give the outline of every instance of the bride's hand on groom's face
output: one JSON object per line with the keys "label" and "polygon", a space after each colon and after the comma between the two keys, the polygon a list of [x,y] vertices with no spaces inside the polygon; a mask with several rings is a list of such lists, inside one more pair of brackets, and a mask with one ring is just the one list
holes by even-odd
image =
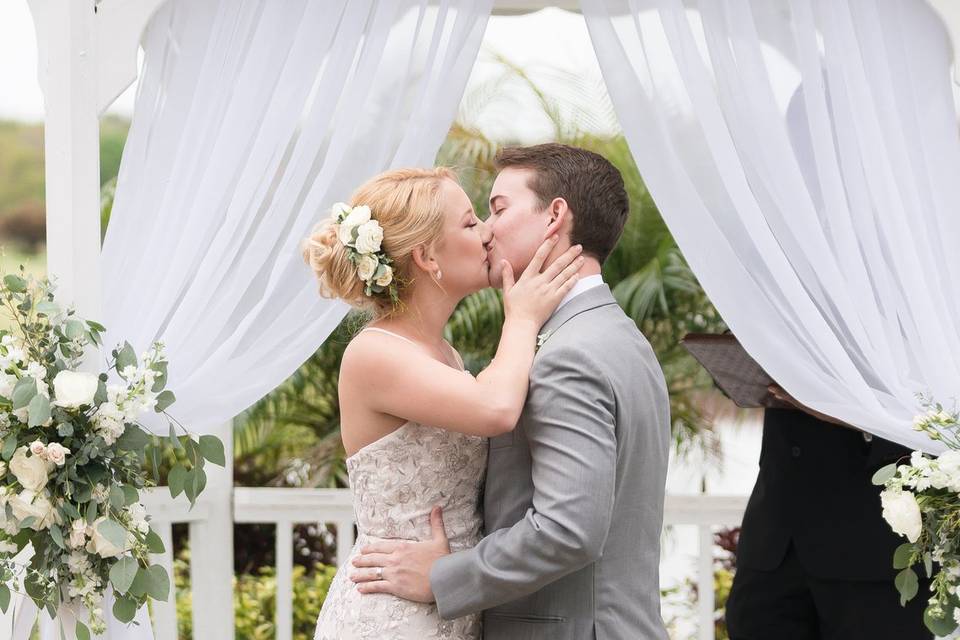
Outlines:
{"label": "bride's hand on groom's face", "polygon": [[544,324],[557,307],[565,295],[571,290],[578,280],[578,273],[584,262],[581,245],[574,245],[557,257],[549,265],[544,266],[551,253],[557,246],[558,238],[554,235],[544,241],[520,277],[515,280],[512,268],[506,260],[503,261],[502,283],[505,317],[509,319],[528,320],[538,328]]}
{"label": "bride's hand on groom's face", "polygon": [[355,568],[350,576],[361,593],[387,593],[412,601],[432,603],[434,598],[430,584],[429,575],[435,561],[450,553],[440,507],[434,507],[431,513],[432,540],[420,542],[388,541],[373,542],[363,547],[352,563]]}

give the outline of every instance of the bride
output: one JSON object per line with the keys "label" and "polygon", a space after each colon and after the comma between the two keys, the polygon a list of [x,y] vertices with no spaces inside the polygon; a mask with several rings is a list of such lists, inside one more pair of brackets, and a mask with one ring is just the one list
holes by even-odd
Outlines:
{"label": "bride", "polygon": [[443,622],[434,605],[411,602],[383,594],[361,595],[347,573],[351,558],[368,542],[384,539],[429,540],[432,520],[441,507],[451,551],[476,545],[482,534],[478,500],[486,463],[487,438],[513,430],[523,407],[539,329],[577,281],[580,247],[573,247],[544,269],[544,263],[556,240],[546,239],[531,264],[515,281],[509,264],[504,262],[503,293],[505,318],[498,350],[490,365],[475,378],[466,371],[458,354],[442,337],[445,325],[461,298],[488,286],[487,230],[451,170],[438,168],[393,170],[371,179],[354,193],[349,204],[335,204],[331,218],[321,223],[304,244],[304,257],[317,276],[322,296],[339,298],[372,314],[374,320],[351,341],[342,360],[339,383],[341,429],[359,533],[356,545],[333,580],[318,619],[315,640],[420,639],[480,640],[480,623],[478,614]]}

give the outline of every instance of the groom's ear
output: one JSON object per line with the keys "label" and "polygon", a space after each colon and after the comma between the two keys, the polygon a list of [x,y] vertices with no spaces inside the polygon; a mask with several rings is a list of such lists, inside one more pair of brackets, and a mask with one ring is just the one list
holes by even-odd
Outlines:
{"label": "groom's ear", "polygon": [[553,199],[547,209],[547,227],[544,233],[544,239],[556,235],[560,235],[564,229],[567,221],[571,219],[571,211],[565,199],[557,197]]}

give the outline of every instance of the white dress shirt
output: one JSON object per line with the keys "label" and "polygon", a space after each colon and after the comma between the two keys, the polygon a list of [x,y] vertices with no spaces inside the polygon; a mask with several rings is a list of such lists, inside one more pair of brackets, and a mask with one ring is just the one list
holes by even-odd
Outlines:
{"label": "white dress shirt", "polygon": [[561,301],[556,310],[558,310],[575,297],[587,291],[596,287],[602,286],[604,282],[601,274],[595,274],[580,279],[570,291],[565,296]]}

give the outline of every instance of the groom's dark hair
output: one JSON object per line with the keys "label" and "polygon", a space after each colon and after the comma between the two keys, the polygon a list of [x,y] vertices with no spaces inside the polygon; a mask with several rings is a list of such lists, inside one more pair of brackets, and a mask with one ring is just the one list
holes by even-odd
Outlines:
{"label": "groom's dark hair", "polygon": [[593,256],[603,263],[613,250],[623,231],[629,212],[629,203],[621,173],[613,164],[599,154],[583,149],[556,143],[550,143],[533,146],[504,148],[495,157],[495,166],[498,171],[507,168],[525,168],[534,171],[534,176],[527,185],[536,195],[541,208],[545,208],[556,198],[563,198],[572,212],[571,244],[581,244],[585,253]]}

